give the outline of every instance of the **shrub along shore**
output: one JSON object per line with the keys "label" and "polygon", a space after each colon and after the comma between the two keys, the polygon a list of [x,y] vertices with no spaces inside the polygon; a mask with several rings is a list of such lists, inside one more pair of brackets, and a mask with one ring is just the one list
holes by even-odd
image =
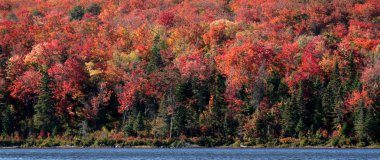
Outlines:
{"label": "shrub along shore", "polygon": [[190,138],[183,136],[176,138],[159,139],[155,138],[133,137],[128,137],[122,132],[118,132],[103,130],[92,133],[90,133],[84,136],[50,136],[43,138],[39,136],[35,137],[32,136],[26,139],[21,139],[18,135],[8,136],[0,136],[0,148],[88,148],[86,147],[95,148],[187,148],[210,147],[235,148],[380,148],[380,144],[375,144],[360,142],[353,138],[340,136],[326,138],[321,135],[320,136],[310,135],[298,138],[288,137],[277,139],[273,139],[265,141],[262,139],[247,139],[243,140],[235,139],[221,139],[210,137],[192,137]]}

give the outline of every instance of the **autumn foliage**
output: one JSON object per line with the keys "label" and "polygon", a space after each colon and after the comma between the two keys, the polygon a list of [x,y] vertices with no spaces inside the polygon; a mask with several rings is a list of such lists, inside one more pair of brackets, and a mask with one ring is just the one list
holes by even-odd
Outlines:
{"label": "autumn foliage", "polygon": [[[380,140],[380,15],[380,3],[376,0],[318,0],[314,1],[278,0],[236,0],[232,1],[216,0],[124,0],[77,0],[47,1],[1,0],[0,7],[0,112],[10,110],[12,123],[7,123],[4,119],[10,119],[9,114],[0,114],[0,132],[4,134],[20,133],[23,138],[45,132],[56,135],[70,134],[77,135],[82,134],[81,124],[88,124],[88,131],[95,131],[106,128],[123,132],[128,136],[161,138],[188,137],[220,137],[221,143],[228,143],[231,139],[240,138],[247,140],[257,139],[256,144],[279,138],[281,143],[295,142],[299,138],[323,133],[322,139],[327,140],[338,132],[341,137],[355,137],[359,142],[376,143]],[[35,115],[43,116],[51,111],[57,122],[49,130],[33,125]],[[40,108],[42,104],[52,108],[47,112]]]}

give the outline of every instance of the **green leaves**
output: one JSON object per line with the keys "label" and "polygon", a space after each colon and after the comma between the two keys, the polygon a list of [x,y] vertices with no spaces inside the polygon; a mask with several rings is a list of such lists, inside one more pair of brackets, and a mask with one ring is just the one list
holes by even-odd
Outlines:
{"label": "green leaves", "polygon": [[101,9],[102,9],[100,5],[96,3],[93,3],[86,8],[86,12],[93,14],[91,15],[96,15],[96,16],[100,14],[101,13]]}
{"label": "green leaves", "polygon": [[83,17],[85,13],[84,8],[81,6],[76,6],[70,11],[69,16],[70,14],[70,18],[71,22],[73,20],[82,20]]}

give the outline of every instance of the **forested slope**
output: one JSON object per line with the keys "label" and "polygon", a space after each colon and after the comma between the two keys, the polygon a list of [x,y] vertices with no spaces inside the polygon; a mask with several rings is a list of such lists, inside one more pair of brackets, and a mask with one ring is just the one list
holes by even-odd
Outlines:
{"label": "forested slope", "polygon": [[366,145],[379,143],[380,137],[380,4],[378,0],[58,0],[0,0],[0,129],[2,140],[41,139],[55,137],[72,140],[93,133],[96,137],[107,131],[107,137],[118,142],[135,137],[160,140],[173,139],[189,139],[201,145],[217,145],[230,144],[237,140],[253,145],[270,143],[276,145],[301,142],[307,145],[329,144],[335,145]]}

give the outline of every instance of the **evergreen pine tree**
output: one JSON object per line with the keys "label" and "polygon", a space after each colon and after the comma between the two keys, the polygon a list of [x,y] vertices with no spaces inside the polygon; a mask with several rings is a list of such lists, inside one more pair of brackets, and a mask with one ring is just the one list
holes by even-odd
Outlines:
{"label": "evergreen pine tree", "polygon": [[304,97],[302,83],[300,83],[298,89],[298,91],[296,97],[296,105],[298,112],[300,120],[304,122],[302,122],[303,124],[306,119],[307,113],[305,106],[306,102],[305,104]]}
{"label": "evergreen pine tree", "polygon": [[182,134],[185,134],[186,130],[187,122],[187,113],[186,108],[182,106],[178,106],[175,110],[174,112],[173,123],[173,136],[178,136]]}
{"label": "evergreen pine tree", "polygon": [[333,104],[333,88],[331,84],[330,83],[322,90],[321,103],[323,110],[323,115],[322,119],[324,128],[325,128],[330,131],[332,130],[333,124],[332,124],[334,117],[334,109],[332,104]]}
{"label": "evergreen pine tree", "polygon": [[322,94],[322,106],[324,111],[324,115],[323,119],[325,127],[329,130],[331,131],[333,128],[339,124],[342,124],[343,114],[343,100],[342,85],[340,80],[340,76],[338,62],[336,62],[334,66],[334,69],[332,73],[330,81],[329,81],[327,86],[323,89]]}
{"label": "evergreen pine tree", "polygon": [[185,82],[179,83],[175,89],[175,96],[178,102],[182,102],[189,98],[191,98],[193,95],[192,89],[192,85],[190,80],[186,80]]}
{"label": "evergreen pine tree", "polygon": [[[236,135],[237,129],[239,125],[239,124],[236,119],[235,119],[231,116],[227,114],[226,113],[223,121],[223,129],[224,137],[226,137],[226,139],[229,139],[229,137],[232,137]],[[225,112],[228,113],[228,112],[229,111]]]}
{"label": "evergreen pine tree", "polygon": [[85,12],[82,6],[75,6],[70,12],[70,20],[81,20],[83,17],[85,13]]}
{"label": "evergreen pine tree", "polygon": [[377,123],[375,123],[375,119],[374,110],[370,108],[365,109],[366,113],[365,111],[364,129],[364,133],[365,131],[366,135],[368,138],[372,138],[375,133],[374,134],[375,128],[378,126],[374,125]]}
{"label": "evergreen pine tree", "polygon": [[127,136],[135,136],[136,134],[135,130],[134,132],[134,128],[133,126],[134,124],[132,119],[128,119],[128,121],[125,125],[124,130]]}
{"label": "evergreen pine tree", "polygon": [[300,118],[296,126],[296,132],[297,132],[299,137],[305,136],[304,135],[304,134],[306,127],[303,120],[301,119],[303,118]]}
{"label": "evergreen pine tree", "polygon": [[151,49],[151,53],[148,60],[147,68],[147,72],[150,73],[155,70],[163,66],[164,64],[160,53],[161,49],[164,49],[165,45],[163,41],[160,40],[160,36],[158,35],[157,35],[154,40],[154,43]]}
{"label": "evergreen pine tree", "polygon": [[211,125],[213,126],[214,130],[214,132],[218,132],[213,134],[215,135],[218,134],[222,135],[224,116],[224,111],[225,104],[223,96],[225,85],[224,87],[225,81],[222,76],[218,75],[215,76],[215,81],[213,86],[213,90],[211,94],[213,95],[213,106],[211,112],[212,112],[212,116],[211,118],[212,120]]}
{"label": "evergreen pine tree", "polygon": [[283,108],[282,115],[282,123],[283,135],[288,137],[289,136],[295,136],[295,129],[298,122],[300,118],[298,113],[298,109],[297,106],[295,93],[292,93],[290,98],[287,99],[285,103],[282,107]]}
{"label": "evergreen pine tree", "polygon": [[346,73],[347,71],[348,79],[346,82],[346,89],[347,87],[346,91],[351,91],[357,87],[355,87],[356,85],[355,81],[359,80],[358,79],[358,73],[356,71],[356,65],[355,65],[353,52],[351,52],[349,58],[348,64],[346,68],[347,68]]}
{"label": "evergreen pine tree", "polygon": [[145,128],[145,127],[142,114],[140,111],[137,116],[133,125],[133,128],[136,132],[139,133],[139,136],[142,134],[138,132],[140,132],[144,130]]}
{"label": "evergreen pine tree", "polygon": [[99,15],[101,11],[101,6],[100,5],[96,3],[92,3],[90,6],[89,5],[87,9],[86,7],[86,11],[94,15]]}
{"label": "evergreen pine tree", "polygon": [[361,143],[365,138],[365,113],[364,102],[360,102],[358,108],[356,108],[355,113],[355,118],[354,127],[356,135]]}
{"label": "evergreen pine tree", "polygon": [[2,111],[1,118],[1,126],[0,128],[2,128],[1,133],[5,135],[11,135],[9,134],[13,133],[13,127],[14,115],[11,109],[11,106],[7,106],[3,112]]}
{"label": "evergreen pine tree", "polygon": [[[3,119],[4,119],[2,114],[0,114],[0,134],[3,134]],[[1,110],[0,111],[2,113],[5,111]],[[0,109],[1,109],[1,108],[0,107]]]}
{"label": "evergreen pine tree", "polygon": [[334,121],[334,126],[338,126],[339,124],[343,124],[343,97],[344,99],[343,87],[342,83],[340,79],[340,71],[339,66],[337,60],[334,66],[334,70],[332,74],[332,79],[330,82],[332,90],[334,94],[333,98],[333,103],[330,103],[333,105],[334,111],[334,118],[333,123]]}
{"label": "evergreen pine tree", "polygon": [[167,112],[167,108],[168,104],[167,105],[166,99],[164,100],[162,100],[159,106],[158,114],[156,118],[155,119],[155,124],[153,127],[153,133],[156,139],[157,138],[166,138],[168,131],[169,133],[170,125],[170,121],[171,119]]}
{"label": "evergreen pine tree", "polygon": [[33,117],[33,121],[35,126],[38,130],[52,133],[53,129],[58,126],[57,125],[57,120],[55,116],[54,102],[51,97],[52,97],[52,94],[49,87],[50,82],[50,78],[46,71],[42,71],[43,76],[40,88],[40,92],[38,97],[38,101],[36,105],[34,107],[35,113]]}
{"label": "evergreen pine tree", "polygon": [[313,93],[311,98],[312,98],[311,102],[314,107],[313,118],[312,124],[312,128],[310,128],[314,131],[316,131],[322,127],[323,123],[323,110],[321,94],[322,94],[322,87],[323,87],[320,81],[319,77],[318,76],[313,84]]}

